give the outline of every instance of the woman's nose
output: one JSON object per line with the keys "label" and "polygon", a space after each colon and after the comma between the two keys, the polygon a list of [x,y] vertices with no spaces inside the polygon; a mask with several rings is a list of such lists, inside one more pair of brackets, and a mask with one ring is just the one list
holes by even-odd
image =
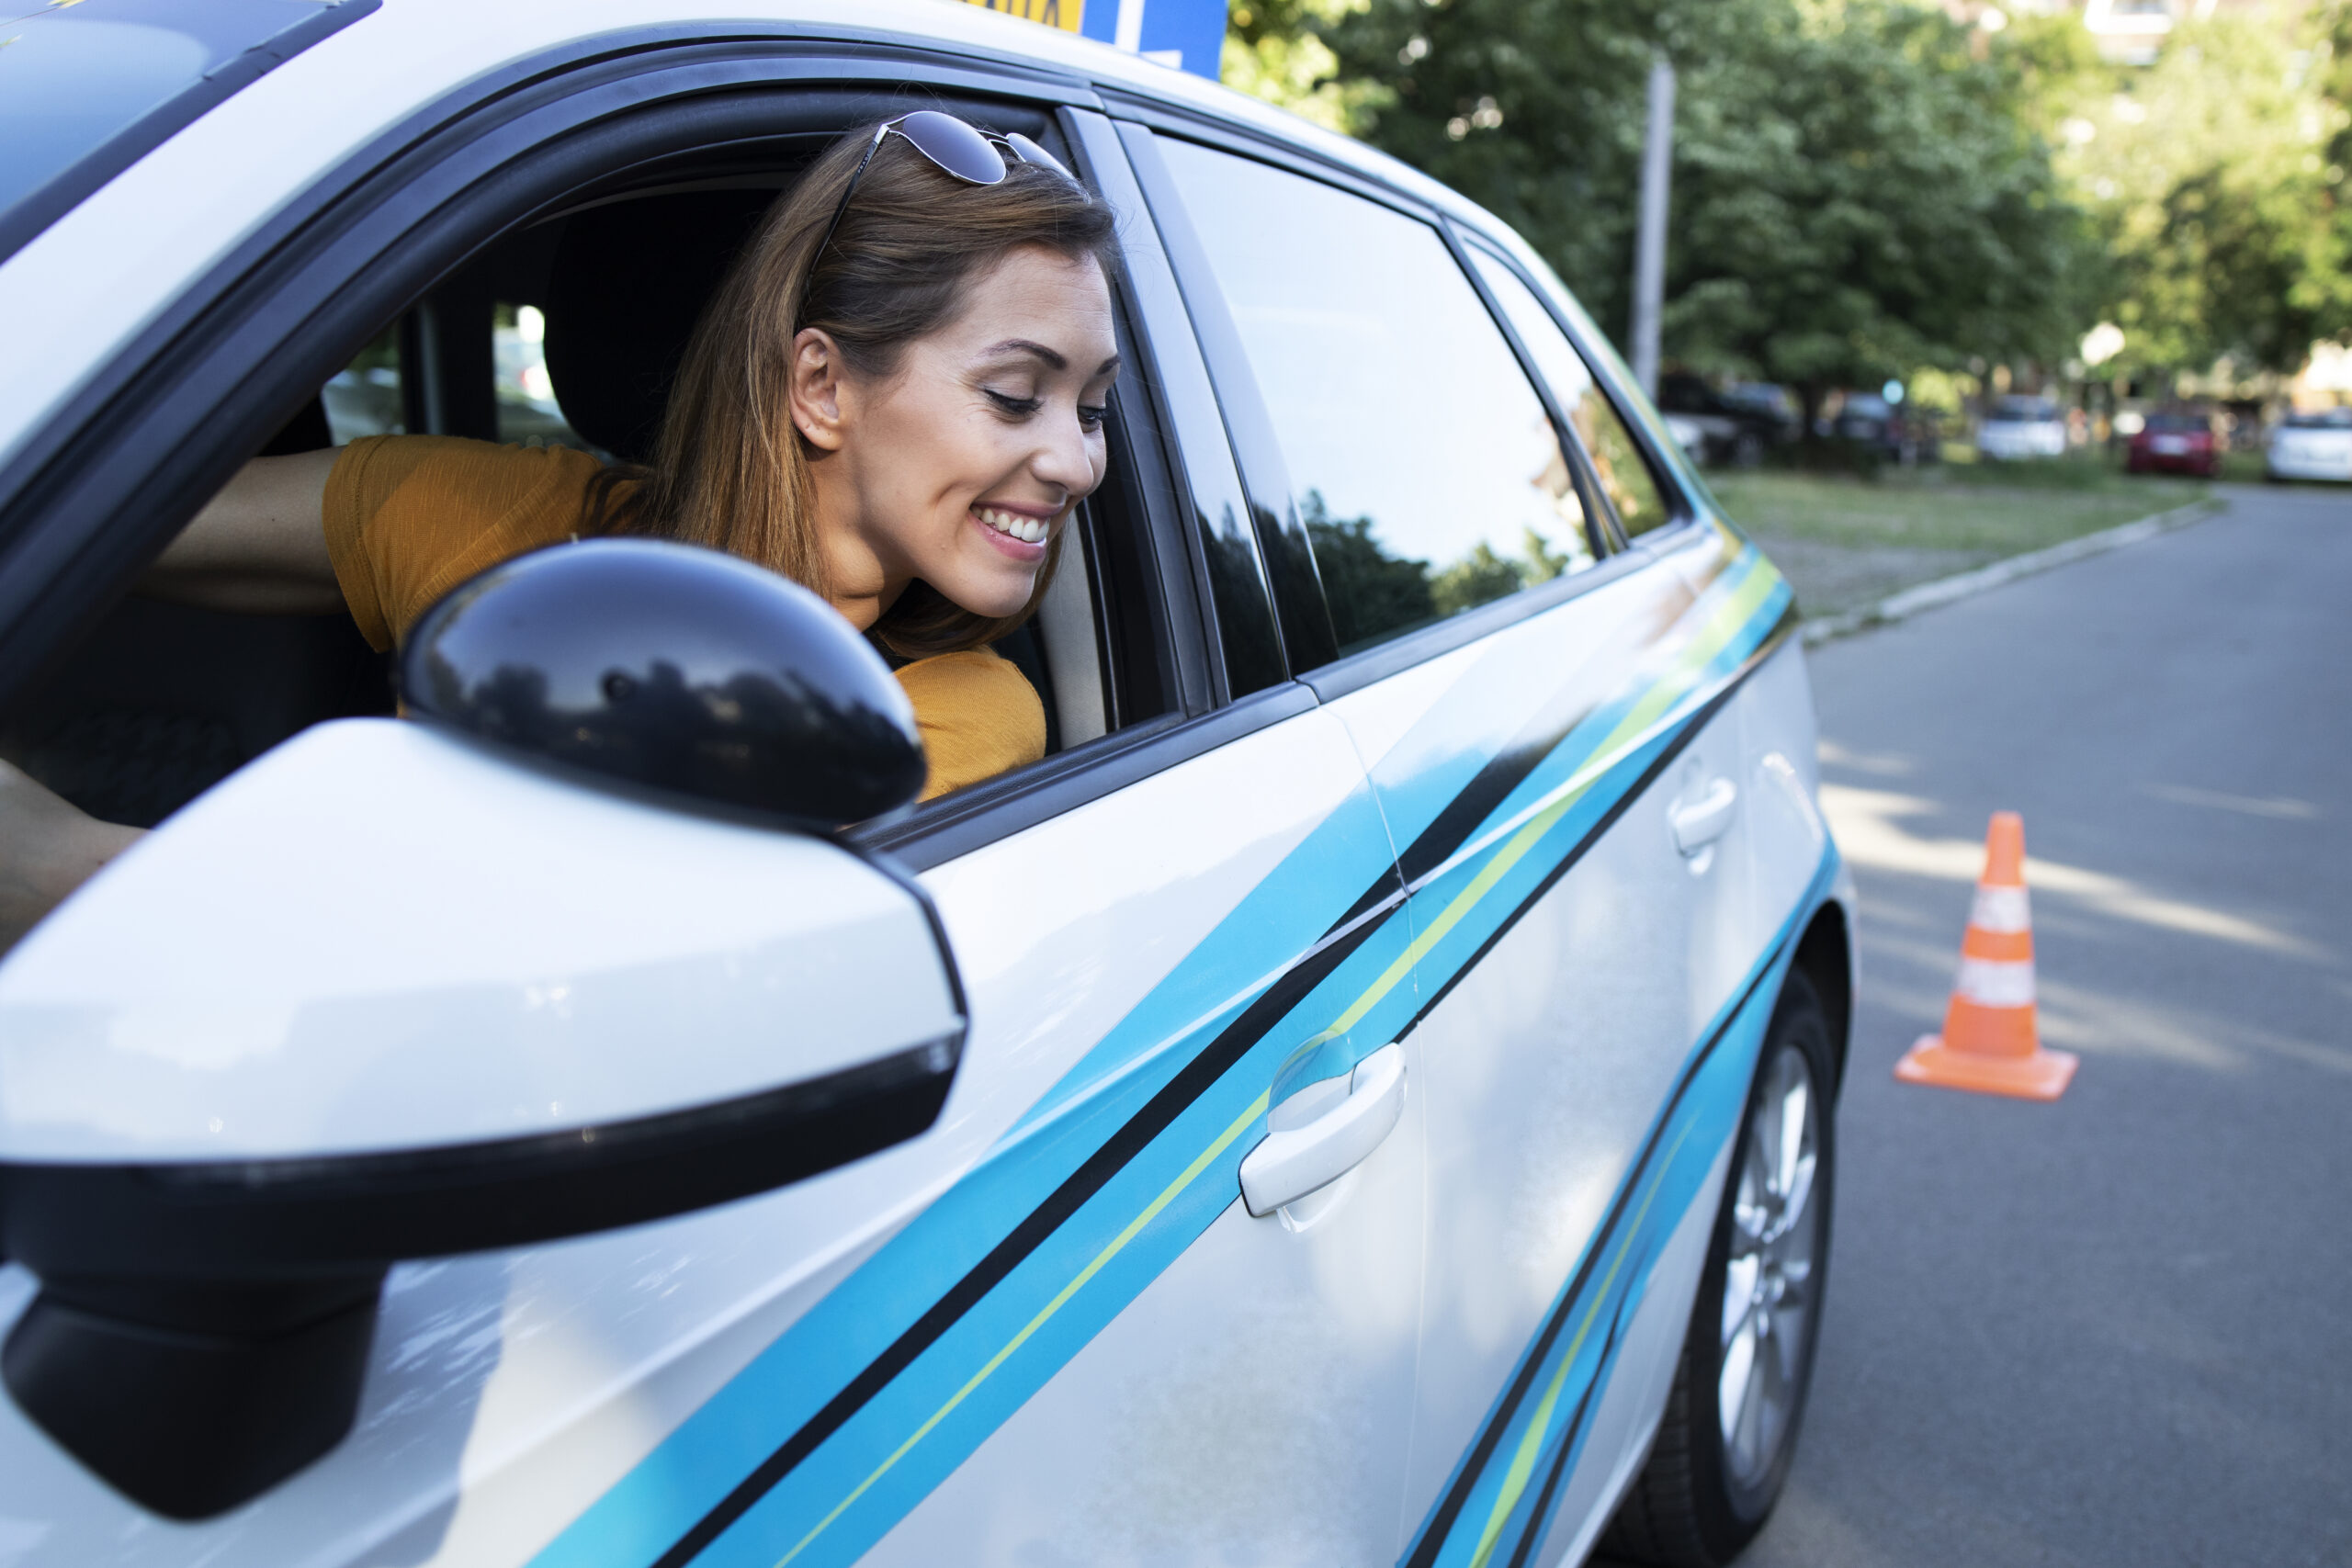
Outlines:
{"label": "woman's nose", "polygon": [[1091,445],[1074,412],[1069,418],[1052,421],[1046,440],[1033,458],[1033,473],[1042,481],[1060,487],[1073,495],[1088,492],[1095,481]]}

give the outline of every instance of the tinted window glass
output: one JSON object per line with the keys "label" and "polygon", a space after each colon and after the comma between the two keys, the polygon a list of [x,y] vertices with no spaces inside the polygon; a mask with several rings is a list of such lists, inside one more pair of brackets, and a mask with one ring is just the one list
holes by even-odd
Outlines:
{"label": "tinted window glass", "polygon": [[359,438],[406,432],[398,328],[389,328],[356,355],[349,366],[326,383],[321,395],[334,446],[343,446]]}
{"label": "tinted window glass", "polygon": [[1160,145],[1233,312],[1310,533],[1341,651],[1349,651],[1591,564],[1580,499],[1547,416],[1509,346],[1436,232],[1427,225],[1332,187],[1230,154],[1168,140]]}
{"label": "tinted window glass", "polygon": [[1586,362],[1547,310],[1515,272],[1495,257],[1475,246],[1469,250],[1476,265],[1575,429],[1593,464],[1598,478],[1629,537],[1657,526],[1669,517],[1660,487],[1621,418],[1597,385]]}

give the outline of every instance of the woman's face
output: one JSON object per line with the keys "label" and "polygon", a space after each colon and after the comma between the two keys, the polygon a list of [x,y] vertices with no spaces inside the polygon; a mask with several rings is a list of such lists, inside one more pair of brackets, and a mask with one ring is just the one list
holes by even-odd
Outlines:
{"label": "woman's face", "polygon": [[[1022,248],[971,281],[961,312],[937,332],[908,346],[893,376],[868,381],[847,371],[822,333],[801,333],[794,387],[795,418],[814,446],[818,519],[838,606],[859,626],[869,626],[910,580],[922,579],[966,611],[987,616],[1016,615],[1030,600],[1051,538],[1104,476],[1103,404],[1118,366],[1108,288],[1096,262]],[[811,375],[812,348],[828,373]]]}

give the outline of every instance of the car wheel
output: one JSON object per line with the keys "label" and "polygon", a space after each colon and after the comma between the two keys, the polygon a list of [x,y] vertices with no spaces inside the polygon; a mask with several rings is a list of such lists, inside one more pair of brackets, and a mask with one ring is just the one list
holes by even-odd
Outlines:
{"label": "car wheel", "polygon": [[1736,467],[1745,469],[1757,468],[1761,464],[1764,455],[1764,444],[1758,434],[1751,431],[1744,431],[1739,434],[1733,446],[1732,460]]}
{"label": "car wheel", "polygon": [[1784,985],[1734,1148],[1734,1161],[1677,1371],[1650,1458],[1622,1505],[1597,1555],[1665,1568],[1723,1568],[1754,1538],[1770,1514],[1788,1474],[1809,1389],[1828,1257],[1835,1144],[1829,1097],[1834,1081],[1826,1017],[1809,981],[1793,970]]}

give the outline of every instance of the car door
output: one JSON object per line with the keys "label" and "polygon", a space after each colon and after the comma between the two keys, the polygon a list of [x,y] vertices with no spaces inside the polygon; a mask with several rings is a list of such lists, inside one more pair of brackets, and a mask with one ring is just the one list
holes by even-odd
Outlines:
{"label": "car door", "polygon": [[1428,1084],[1430,1241],[1409,1504],[1408,1561],[1486,1560],[1498,1547],[1532,1550],[1553,1520],[1584,1515],[1638,1455],[1663,1396],[1703,1243],[1724,1102],[1694,1137],[1679,1090],[1744,1001],[1759,962],[1742,821],[1741,732],[1722,704],[1786,614],[1787,589],[1749,548],[1689,516],[1541,299],[1510,262],[1400,203],[1230,150],[1162,134],[1155,147],[1198,238],[1198,270],[1231,309],[1239,363],[1278,447],[1251,482],[1265,509],[1295,508],[1312,541],[1339,657],[1307,677],[1356,739],[1398,849],[1415,924],[1413,1032]]}
{"label": "car door", "polygon": [[[1345,727],[1289,675],[1258,547],[1188,322],[1112,137],[1069,106],[1083,88],[897,50],[886,64],[767,40],[738,56],[666,33],[574,80],[555,39],[530,100],[441,98],[399,158],[288,203],[270,288],[209,275],[174,307],[188,329],[138,391],[137,423],[91,423],[46,441],[96,456],[8,518],[30,531],[74,529],[120,580],[239,455],[189,461],[209,428],[259,435],[462,255],[521,219],[656,155],[690,184],[697,146],[717,147],[740,182],[744,142],[795,144],[883,110],[863,80],[922,81],[977,97],[976,118],[1054,139],[1124,210],[1135,258],[1119,292],[1136,372],[1118,396],[1120,484],[1097,522],[1130,531],[1088,559],[1109,691],[1148,664],[1165,702],[1098,721],[1096,739],[853,842],[918,874],[959,969],[968,1021],[955,1089],[924,1135],[786,1188],[632,1230],[395,1266],[385,1286],[354,1428],[323,1457],[232,1512],[168,1526],[81,1467],[13,1405],[0,1409],[0,1517],[26,1563],[252,1562],[583,1563],[1101,1560],[1216,1562],[1276,1539],[1300,1562],[1393,1555],[1419,1350],[1423,1151],[1417,1075],[1355,1071],[1400,1029],[1408,925],[1386,828]],[[1323,1189],[1254,1216],[1241,1196],[1241,1166],[1275,1133],[1313,1135],[1363,1089],[1391,1120]],[[334,100],[322,55],[264,79],[289,135]],[[434,41],[391,17],[366,37],[396,81]],[[0,1274],[0,1309],[16,1320],[33,1281],[16,1265]],[[743,897],[792,901],[788,875]],[[243,790],[242,772],[190,809]]]}
{"label": "car door", "polygon": [[1091,176],[1119,209],[1142,357],[1121,410],[1154,412],[1176,455],[1175,538],[1205,604],[1226,704],[1100,767],[1114,782],[1085,803],[966,853],[951,833],[900,852],[949,856],[927,873],[1007,1073],[1001,1104],[1016,1112],[986,1157],[775,1350],[789,1376],[833,1360],[824,1324],[872,1334],[876,1303],[918,1304],[897,1270],[914,1269],[961,1317],[876,1398],[874,1416],[818,1451],[771,1517],[746,1517],[741,1561],[848,1561],[870,1540],[872,1562],[1361,1562],[1394,1555],[1411,1414],[1424,1230],[1421,1112],[1409,1061],[1387,1133],[1329,1185],[1259,1213],[1242,1197],[1247,1156],[1345,1120],[1359,1066],[1394,1037],[1408,997],[1389,985],[1409,939],[1388,836],[1344,727],[1286,678],[1236,698],[1281,649],[1259,550],[1193,331],[1115,133],[1100,115],[1074,110],[1065,119]]}

